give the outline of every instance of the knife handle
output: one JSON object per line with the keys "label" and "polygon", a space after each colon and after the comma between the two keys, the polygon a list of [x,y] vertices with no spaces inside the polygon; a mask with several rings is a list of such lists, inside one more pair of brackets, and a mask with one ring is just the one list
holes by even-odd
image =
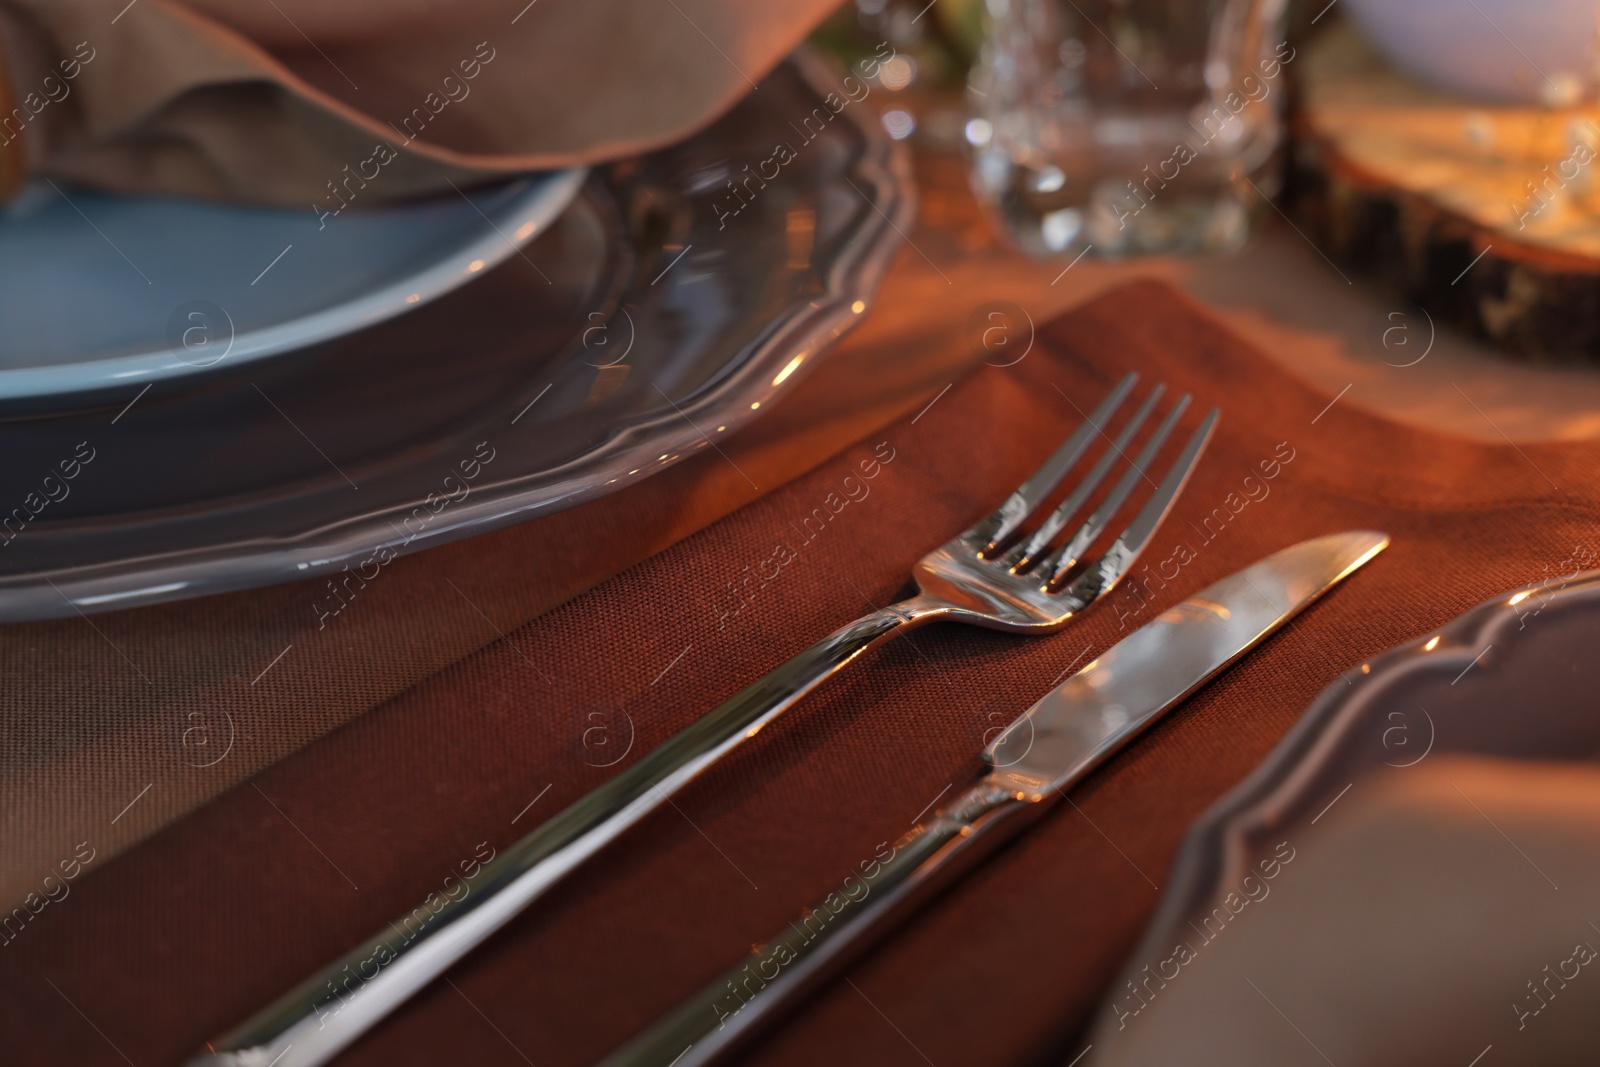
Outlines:
{"label": "knife handle", "polygon": [[890,856],[862,862],[862,875],[847,878],[841,888],[804,913],[780,933],[604,1061],[601,1067],[697,1067],[714,1062],[755,1035],[841,970],[945,886],[1029,824],[1055,794],[1026,799],[1006,785],[985,778],[896,842]]}
{"label": "knife handle", "polygon": [[315,1067],[329,1059],[472,950],[581,863],[637,823],[709,766],[740,744],[861,653],[903,628],[915,627],[949,611],[936,602],[916,596],[840,628],[724,702],[505,849],[478,872],[465,896],[412,911],[299,984],[235,1029],[213,1041],[189,1061],[191,1067],[222,1064]]}

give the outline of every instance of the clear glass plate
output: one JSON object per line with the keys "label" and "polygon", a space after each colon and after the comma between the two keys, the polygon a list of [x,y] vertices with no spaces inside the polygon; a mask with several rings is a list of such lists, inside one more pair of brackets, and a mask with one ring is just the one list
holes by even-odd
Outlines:
{"label": "clear glass plate", "polygon": [[[725,117],[685,143],[592,172],[573,204],[527,247],[469,285],[404,315],[314,347],[241,368],[225,361],[201,375],[98,397],[73,411],[0,410],[0,620],[23,620],[119,608],[340,572],[370,573],[398,554],[539,516],[644,478],[754,418],[864,312],[911,216],[913,196],[908,164],[861,104],[794,130],[793,116],[829,115],[823,69],[804,56],[781,67]],[[775,137],[793,149],[781,164],[774,160]]]}

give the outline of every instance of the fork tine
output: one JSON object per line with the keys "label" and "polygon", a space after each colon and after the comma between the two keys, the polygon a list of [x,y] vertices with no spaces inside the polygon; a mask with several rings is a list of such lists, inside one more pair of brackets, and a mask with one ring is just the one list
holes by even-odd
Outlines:
{"label": "fork tine", "polygon": [[1125,458],[1125,450],[1134,435],[1146,420],[1165,390],[1165,385],[1158,384],[1112,443],[1112,447],[1106,451],[1080,483],[1027,540],[1013,547],[1003,559],[1003,565],[1013,573],[1020,572],[1036,559],[1079,510],[1092,492],[1097,488],[1118,458]]}
{"label": "fork tine", "polygon": [[1147,478],[1146,471],[1192,399],[1186,393],[1178,401],[1110,492],[1066,543],[1045,558],[1040,571],[1046,578],[1045,585],[1056,581],[1079,561],[1083,553],[1103,532],[1141,478]]}
{"label": "fork tine", "polygon": [[[1209,441],[1220,416],[1219,409],[1213,408],[1192,436],[1150,499],[1107,551],[1074,582],[1066,593],[1086,605],[1115,586],[1137,560],[1181,492]],[[1058,571],[1052,579],[1059,578],[1063,571]]]}
{"label": "fork tine", "polygon": [[1123,402],[1137,380],[1137,373],[1129,372],[1106,398],[1040,467],[992,513],[962,535],[962,539],[982,553],[989,551],[1012,534],[1035,508],[1048,497],[1086,449],[1093,436]]}

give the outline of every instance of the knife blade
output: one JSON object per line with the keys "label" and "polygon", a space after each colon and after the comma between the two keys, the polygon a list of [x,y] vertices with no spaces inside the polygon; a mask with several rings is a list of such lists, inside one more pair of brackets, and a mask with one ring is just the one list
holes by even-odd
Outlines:
{"label": "knife blade", "polygon": [[1129,635],[1026,710],[982,751],[987,771],[976,784],[861,867],[844,885],[738,964],[603,1062],[602,1067],[693,1067],[711,1063],[759,1032],[960,874],[1028,826],[1069,789],[1157,719],[1289,621],[1323,593],[1373,558],[1388,544],[1387,534],[1352,530],[1300,542],[1212,584]]}

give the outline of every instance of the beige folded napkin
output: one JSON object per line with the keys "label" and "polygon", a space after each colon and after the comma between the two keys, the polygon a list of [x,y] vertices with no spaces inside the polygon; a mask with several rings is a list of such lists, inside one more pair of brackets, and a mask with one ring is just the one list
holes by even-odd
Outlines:
{"label": "beige folded napkin", "polygon": [[509,173],[610,160],[679,140],[724,112],[803,39],[837,0],[791,0],[781,5],[740,4],[732,0],[60,0],[0,0],[0,197],[27,172],[109,189],[294,205],[356,206],[443,190]]}
{"label": "beige folded napkin", "polygon": [[1361,779],[1309,834],[1286,830],[1271,882],[1263,881],[1220,935],[1190,951],[1168,980],[1150,984],[1139,1011],[1115,1011],[1116,991],[1093,1036],[1093,1065],[1280,1065],[1325,1063],[1379,1067],[1424,1064],[1517,1064],[1553,1067],[1592,1065],[1600,1058],[1600,766],[1435,757],[1415,766]]}

